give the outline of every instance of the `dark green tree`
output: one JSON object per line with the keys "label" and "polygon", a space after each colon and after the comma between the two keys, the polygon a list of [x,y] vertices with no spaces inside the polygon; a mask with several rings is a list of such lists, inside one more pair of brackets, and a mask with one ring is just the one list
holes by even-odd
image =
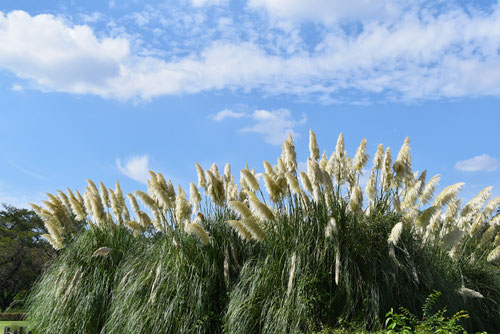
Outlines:
{"label": "dark green tree", "polygon": [[38,278],[47,262],[56,256],[56,252],[53,249],[40,235],[43,231],[44,226],[42,221],[33,211],[26,209],[21,209],[3,204],[0,208],[0,311],[5,310],[16,299],[23,299],[34,282]]}

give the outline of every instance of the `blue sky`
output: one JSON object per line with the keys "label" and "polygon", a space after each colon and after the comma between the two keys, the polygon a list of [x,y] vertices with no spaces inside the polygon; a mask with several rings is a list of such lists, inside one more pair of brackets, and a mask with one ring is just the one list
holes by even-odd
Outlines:
{"label": "blue sky", "polygon": [[126,191],[141,189],[148,169],[162,172],[175,183],[185,186],[196,179],[195,161],[208,168],[211,163],[231,163],[236,174],[246,163],[260,171],[263,159],[274,163],[281,150],[280,143],[291,130],[294,135],[299,161],[306,161],[309,129],[316,131],[320,149],[332,154],[339,132],[345,135],[347,151],[353,155],[362,138],[367,137],[369,153],[373,156],[378,143],[390,146],[396,155],[406,135],[411,137],[414,170],[428,170],[428,175],[442,174],[441,187],[460,181],[467,182],[461,197],[469,199],[486,186],[494,185],[493,196],[500,196],[500,153],[498,128],[500,124],[500,3],[493,1],[405,1],[276,0],[64,1],[21,1],[0,3],[0,143],[0,202],[21,206],[44,199],[44,193],[67,188],[84,189],[86,177],[112,186],[118,179]]}

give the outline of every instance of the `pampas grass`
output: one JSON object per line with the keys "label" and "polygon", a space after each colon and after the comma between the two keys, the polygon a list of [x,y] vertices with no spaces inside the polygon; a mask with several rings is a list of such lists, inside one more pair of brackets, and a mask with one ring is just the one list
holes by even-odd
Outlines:
{"label": "pampas grass", "polygon": [[[491,217],[500,200],[494,199],[486,204],[491,190],[486,188],[462,209],[458,194],[464,183],[448,186],[432,201],[440,176],[436,175],[426,183],[426,171],[420,174],[412,172],[409,139],[405,141],[393,165],[390,147],[378,145],[365,192],[368,201],[364,201],[359,178],[368,161],[367,142],[364,138],[353,159],[346,152],[342,133],[330,158],[324,153],[318,163],[320,149],[311,130],[308,173],[300,172],[301,187],[297,179],[297,160],[292,138],[285,139],[276,167],[264,161],[265,174],[246,167],[240,171],[241,181],[237,185],[227,163],[222,176],[215,163],[206,171],[197,163],[198,185],[204,194],[191,182],[189,202],[181,186],[176,192],[173,184],[159,173],[151,172],[146,191],[133,192],[145,206],[140,206],[133,194],[129,194],[130,213],[119,184],[113,190],[100,183],[100,192],[90,179],[83,198],[78,191],[49,195],[44,207],[32,206],[44,220],[47,232],[43,236],[61,252],[61,257],[45,274],[30,296],[29,311],[39,333],[294,333],[310,333],[349,322],[366,329],[378,329],[387,310],[401,306],[418,315],[428,295],[435,290],[442,291],[442,300],[454,313],[465,308],[471,316],[463,325],[472,330],[491,330],[500,327],[500,319],[490,316],[500,312],[500,279],[498,271],[500,237],[495,236],[498,217]],[[85,230],[75,234],[74,218],[86,222]],[[261,189],[258,180],[262,175],[266,189]],[[469,298],[480,293],[485,298]]]}

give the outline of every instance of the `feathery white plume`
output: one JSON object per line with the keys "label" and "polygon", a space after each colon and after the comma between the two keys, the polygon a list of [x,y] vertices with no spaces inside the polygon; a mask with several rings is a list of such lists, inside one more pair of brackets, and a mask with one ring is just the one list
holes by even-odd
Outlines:
{"label": "feathery white plume", "polygon": [[317,144],[316,137],[315,133],[311,130],[310,129],[309,144],[310,158],[313,160],[317,161],[319,159],[320,155],[320,151]]}
{"label": "feathery white plume", "polygon": [[434,194],[434,192],[440,180],[441,176],[441,175],[437,174],[430,179],[425,186],[421,195],[420,198],[421,203],[424,205],[430,202]]}
{"label": "feathery white plume", "polygon": [[447,204],[452,200],[455,200],[459,192],[465,184],[466,183],[460,182],[455,184],[454,184],[447,187],[436,196],[434,202],[433,201],[433,206],[441,206],[441,207]]}
{"label": "feathery white plume", "polygon": [[361,174],[362,174],[362,170],[366,164],[368,160],[368,156],[366,153],[366,146],[367,142],[366,138],[363,138],[354,156],[353,161],[353,170]]}
{"label": "feathery white plume", "polygon": [[388,242],[395,246],[398,244],[403,228],[403,224],[402,222],[398,222],[398,223],[394,225],[388,238]]}

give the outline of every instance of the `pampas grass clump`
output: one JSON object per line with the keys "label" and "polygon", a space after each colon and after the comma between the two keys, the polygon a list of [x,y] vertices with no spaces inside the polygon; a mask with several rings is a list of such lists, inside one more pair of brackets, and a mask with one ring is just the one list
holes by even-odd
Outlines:
{"label": "pampas grass clump", "polygon": [[107,319],[111,300],[111,294],[115,280],[115,273],[122,259],[128,254],[133,253],[137,240],[126,228],[115,226],[111,228],[101,229],[91,226],[79,234],[78,238],[67,247],[33,287],[28,301],[29,319],[30,328],[36,333],[49,333],[53,334],[74,333],[99,333]]}
{"label": "pampas grass clump", "polygon": [[[78,191],[49,195],[44,207],[32,206],[45,221],[46,237],[62,254],[32,291],[29,306],[30,318],[37,333],[299,333],[309,333],[350,323],[360,328],[379,329],[386,313],[401,306],[418,315],[427,297],[436,289],[442,293],[440,303],[452,312],[466,310],[471,317],[463,322],[467,329],[475,331],[500,329],[499,215],[493,216],[500,203],[500,198],[490,199],[491,187],[486,188],[463,207],[458,195],[464,183],[448,186],[433,199],[440,175],[427,179],[427,172],[413,172],[409,137],[405,140],[393,163],[391,149],[378,145],[364,192],[359,182],[369,160],[367,141],[363,139],[353,159],[347,154],[342,133],[329,159],[325,151],[321,156],[315,135],[311,130],[306,172],[297,172],[297,157],[291,136],[286,139],[276,166],[264,161],[264,173],[257,173],[247,166],[240,171],[240,184],[236,183],[228,163],[222,175],[214,163],[208,170],[196,163],[199,191],[194,183],[190,183],[189,201],[182,187],[176,188],[159,173],[152,173],[146,190],[124,196],[118,183],[114,190],[89,180],[83,197]],[[74,217],[86,224],[81,233],[71,226]],[[132,214],[124,201],[129,198]]]}

